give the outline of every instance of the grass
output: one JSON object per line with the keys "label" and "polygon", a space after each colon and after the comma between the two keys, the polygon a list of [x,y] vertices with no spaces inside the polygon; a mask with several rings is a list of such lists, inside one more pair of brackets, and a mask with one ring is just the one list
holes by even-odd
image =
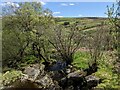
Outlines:
{"label": "grass", "polygon": [[[114,62],[113,56],[109,55],[111,52],[104,52],[104,54],[102,58],[101,59],[100,61],[99,59],[99,64],[98,68],[99,67],[98,71],[92,74],[93,75],[100,78],[101,80],[102,78],[102,83],[98,84],[99,85],[95,88],[100,88],[104,90],[120,90],[120,84],[119,86],[120,79],[120,75],[117,74],[113,72],[114,65],[113,64],[113,60]],[[80,51],[76,52],[74,56],[74,60],[73,64],[77,67],[79,68],[77,69],[82,68],[84,69],[88,67],[88,62],[90,62],[90,54],[89,56],[88,52],[83,51]],[[114,55],[114,54],[112,51],[113,55]]]}
{"label": "grass", "polygon": [[57,24],[62,25],[64,25],[64,22],[69,22],[70,25],[72,25],[76,23],[80,31],[81,29],[82,31],[90,34],[95,32],[97,28],[99,28],[102,22],[104,22],[108,19],[104,18],[87,18],[83,17],[85,18],[55,18]]}
{"label": "grass", "polygon": [[83,52],[79,51],[75,53],[74,58],[73,64],[77,67],[79,68],[83,68],[84,69],[88,67],[89,58],[90,58],[89,54],[86,52],[85,52],[81,51]]}

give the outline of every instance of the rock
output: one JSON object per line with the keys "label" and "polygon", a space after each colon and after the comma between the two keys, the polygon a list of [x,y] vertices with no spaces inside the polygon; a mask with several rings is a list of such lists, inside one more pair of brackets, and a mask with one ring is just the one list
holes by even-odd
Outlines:
{"label": "rock", "polygon": [[68,74],[71,72],[71,69],[66,69],[65,73]]}
{"label": "rock", "polygon": [[50,76],[49,73],[48,73],[45,71],[44,70],[45,66],[42,64],[38,65],[40,64],[36,64],[29,66],[25,68],[24,72],[25,74],[23,78],[22,76],[22,81],[25,80],[31,81],[30,82],[35,84],[36,85],[37,83],[38,88],[42,88],[42,90],[59,90],[60,88],[58,84],[54,84],[53,80]]}
{"label": "rock", "polygon": [[51,78],[46,74],[45,76],[40,79],[35,81],[37,83],[43,86],[44,87],[48,87],[52,85],[54,85],[54,84]]}
{"label": "rock", "polygon": [[36,69],[32,67],[27,67],[24,72],[24,73],[28,75],[28,78],[27,79],[31,81],[35,81],[35,80],[39,74],[40,73],[39,69]]}
{"label": "rock", "polygon": [[20,79],[21,83],[22,82],[26,81],[29,77],[27,74],[23,74]]}
{"label": "rock", "polygon": [[72,65],[68,65],[68,68],[73,68],[73,66]]}
{"label": "rock", "polygon": [[50,71],[50,74],[49,74],[53,80],[59,81],[64,77],[67,75],[63,72],[65,71]]}
{"label": "rock", "polygon": [[100,78],[90,75],[88,76],[85,77],[85,78],[87,82],[87,87],[90,89],[93,87],[97,86],[100,82]]}
{"label": "rock", "polygon": [[68,78],[67,77],[63,77],[59,82],[59,84],[64,90],[66,86],[67,87]]}
{"label": "rock", "polygon": [[[83,74],[82,74],[80,70],[68,74],[67,76],[61,79],[61,81],[59,82],[60,84],[59,84],[61,87],[66,90],[69,90],[69,88],[71,88],[70,90],[81,90],[81,88],[83,88],[86,85],[86,81]],[[73,88],[75,88],[73,89]],[[71,87],[72,87],[72,88]]]}
{"label": "rock", "polygon": [[83,75],[80,70],[77,70],[77,71],[70,73],[67,75],[68,78],[73,77],[79,77],[83,76]]}
{"label": "rock", "polygon": [[68,87],[64,90],[74,90],[74,88],[71,84],[71,86]]}
{"label": "rock", "polygon": [[[40,64],[34,64],[36,65],[32,65],[25,68],[24,73],[25,74],[27,75],[23,78],[25,79],[27,79],[31,81],[35,81],[37,78],[39,76],[44,73],[44,68],[46,67],[42,64],[38,65]],[[26,78],[26,77],[27,77],[28,78]],[[22,78],[22,80],[23,80],[23,79]]]}
{"label": "rock", "polygon": [[[9,86],[13,86],[11,88],[15,87],[20,88],[38,88],[42,90],[88,90],[87,88],[91,89],[91,88],[95,86],[99,83],[100,79],[96,77],[91,75],[87,76],[85,75],[88,75],[86,71],[79,70],[75,71],[77,70],[72,70],[73,67],[71,66],[69,66],[61,70],[55,71],[57,70],[53,71],[48,71],[50,72],[43,70],[45,69],[45,65],[41,64],[35,64],[31,65],[27,67],[26,66],[20,78],[20,79],[11,85]],[[57,63],[58,65],[59,67],[59,65],[63,66],[62,69],[65,65],[64,64],[62,65],[61,63]],[[93,69],[95,68],[92,68],[93,72],[94,71]]]}

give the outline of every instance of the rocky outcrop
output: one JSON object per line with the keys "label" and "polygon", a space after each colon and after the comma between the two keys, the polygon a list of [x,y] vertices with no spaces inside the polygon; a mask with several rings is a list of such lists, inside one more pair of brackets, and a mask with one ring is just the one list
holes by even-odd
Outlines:
{"label": "rocky outcrop", "polygon": [[85,77],[87,84],[87,88],[92,89],[92,88],[97,86],[101,81],[101,79],[95,76],[91,75]]}
{"label": "rocky outcrop", "polygon": [[61,87],[66,90],[69,90],[68,88],[72,88],[70,90],[79,90],[80,88],[80,90],[86,85],[86,81],[84,76],[83,73],[82,74],[80,70],[76,71],[75,71],[71,73],[70,73],[65,77],[61,79],[60,83],[59,81]]}
{"label": "rocky outcrop", "polygon": [[20,79],[15,82],[9,87],[14,88],[39,88],[41,90],[86,90],[91,89],[91,88],[96,86],[99,83],[100,79],[94,76],[88,74],[91,74],[89,70],[93,71],[94,73],[96,70],[96,65],[93,65],[88,68],[89,69],[83,70],[76,70],[73,66],[69,65],[66,68],[58,70],[58,72],[56,69],[52,71],[45,71],[44,68],[45,70],[45,65],[41,64],[32,64],[34,65],[30,65],[24,68],[23,73]]}
{"label": "rocky outcrop", "polygon": [[26,75],[22,77],[24,78],[20,78],[23,80],[26,79],[32,81],[33,82],[39,77],[37,76],[41,76],[45,74],[44,70],[45,66],[42,64],[38,65],[40,64],[34,64],[36,65],[32,65],[24,68],[26,69],[22,72]]}
{"label": "rocky outcrop", "polygon": [[28,78],[25,79],[28,80],[36,84],[37,84],[38,88],[44,89],[55,90],[53,89],[58,89],[59,90],[60,87],[58,87],[60,86],[55,83],[54,82],[52,78],[50,76],[46,71],[44,71],[45,66],[42,64],[38,65],[40,64],[35,64],[37,65],[32,65],[28,67],[26,67],[24,71],[25,75],[28,75]]}
{"label": "rocky outcrop", "polygon": [[60,86],[56,83],[55,82],[46,71],[44,71],[45,66],[42,64],[33,64],[35,65],[31,65],[29,66],[24,68],[23,74],[20,79],[14,82],[11,86],[11,88],[40,88],[42,90],[48,90],[46,89],[51,90],[60,90]]}

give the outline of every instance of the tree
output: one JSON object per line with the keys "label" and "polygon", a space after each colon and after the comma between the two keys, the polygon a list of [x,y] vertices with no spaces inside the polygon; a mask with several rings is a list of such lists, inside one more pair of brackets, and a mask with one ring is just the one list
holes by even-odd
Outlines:
{"label": "tree", "polygon": [[111,35],[114,39],[114,44],[113,42],[114,50],[118,52],[116,52],[116,57],[117,57],[113,65],[114,65],[113,71],[116,71],[113,73],[116,73],[118,75],[116,83],[117,83],[116,86],[119,87],[120,85],[120,0],[118,0],[117,5],[117,9],[115,9],[114,4],[112,7],[108,7],[108,12],[107,13],[109,20],[110,24],[109,28],[110,26],[111,31],[110,35],[111,33]]}
{"label": "tree", "polygon": [[[47,9],[45,10],[41,7],[41,3],[37,3],[35,2],[31,3],[25,2],[27,3],[19,3],[20,7],[13,12],[15,14],[9,14],[3,17],[3,54],[3,60],[4,64],[10,62],[11,65],[18,65],[15,63],[20,63],[25,56],[31,54],[40,59],[42,58],[42,59],[46,60],[43,54],[42,55],[42,51],[45,51],[43,46],[44,43],[41,41],[45,41],[44,35],[46,31],[49,27],[49,23],[51,23],[50,25],[54,22],[52,18],[51,12]],[[8,62],[4,62],[6,59]],[[10,59],[11,57],[11,61]]]}
{"label": "tree", "polygon": [[107,28],[109,27],[103,23],[105,22],[102,22],[100,26],[98,27],[94,33],[89,34],[89,32],[86,36],[85,41],[86,42],[85,45],[88,50],[89,50],[90,58],[91,56],[90,60],[92,60],[92,63],[97,63],[98,65],[98,62],[101,58],[103,54],[104,51],[108,49],[107,48],[109,43],[110,38],[109,33]]}
{"label": "tree", "polygon": [[83,37],[83,36],[81,32],[78,28],[77,25],[72,25],[71,27],[65,28],[64,26],[60,25],[56,26],[55,26],[52,32],[52,34],[50,34],[50,38],[49,41],[53,46],[56,50],[64,62],[65,60],[68,66],[70,64],[73,62],[73,57],[76,51],[77,50],[79,49],[81,42],[81,41]]}
{"label": "tree", "polygon": [[109,28],[110,26],[111,31],[111,35],[114,39],[114,41],[113,45],[115,49],[117,52],[118,62],[120,59],[120,23],[119,25],[120,21],[120,1],[118,1],[117,3],[117,7],[118,6],[116,10],[115,9],[114,4],[110,9],[108,6],[108,10],[107,14],[109,19],[110,24]]}

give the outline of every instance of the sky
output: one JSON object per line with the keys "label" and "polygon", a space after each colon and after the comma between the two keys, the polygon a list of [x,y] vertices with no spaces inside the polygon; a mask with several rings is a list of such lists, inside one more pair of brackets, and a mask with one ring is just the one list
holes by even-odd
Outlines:
{"label": "sky", "polygon": [[110,6],[112,6],[113,2],[49,2],[43,5],[44,8],[48,8],[53,12],[53,16],[60,17],[105,17],[108,16],[104,13],[107,12],[107,5]]}
{"label": "sky", "polygon": [[[53,14],[54,17],[107,17],[107,15],[105,14],[107,11],[107,5],[110,6],[112,6],[113,2],[69,2],[71,1],[67,2],[63,1],[65,2],[56,2],[58,1],[54,2],[46,2],[40,1],[42,4],[43,8],[47,8],[51,10]],[[13,2],[21,2],[22,0],[21,1],[17,0],[17,1],[12,2],[6,1],[8,2],[4,1],[7,3],[2,2],[1,1],[0,6],[4,6],[6,4],[11,5],[9,4],[13,5],[16,5],[16,7],[20,6],[16,3]]]}

